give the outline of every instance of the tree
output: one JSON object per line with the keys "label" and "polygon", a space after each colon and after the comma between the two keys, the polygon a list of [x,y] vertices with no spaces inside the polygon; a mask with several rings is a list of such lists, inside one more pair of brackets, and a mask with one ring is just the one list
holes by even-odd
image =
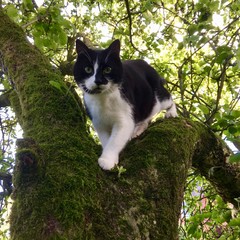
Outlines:
{"label": "tree", "polygon": [[[195,170],[192,175],[199,173],[209,181],[224,201],[230,202],[238,209],[240,189],[238,154],[230,158],[237,163],[229,163],[228,158],[232,153],[217,135],[227,138],[239,146],[239,66],[239,6],[237,2],[200,1],[196,3],[179,1],[173,4],[154,1],[131,2],[127,1],[97,1],[70,1],[67,11],[62,1],[47,1],[39,8],[35,2],[27,1],[8,4],[1,1],[0,18],[0,49],[3,75],[2,80],[6,90],[1,98],[2,107],[10,102],[24,133],[24,138],[17,142],[18,147],[13,177],[14,189],[12,196],[14,200],[11,216],[11,239],[178,239],[179,234],[178,225],[187,177],[191,167]],[[119,168],[111,172],[104,172],[97,165],[96,160],[101,148],[97,144],[91,131],[81,101],[76,93],[70,76],[74,57],[74,41],[79,36],[89,45],[104,47],[108,43],[102,41],[103,25],[114,38],[122,38],[122,58],[146,58],[168,81],[168,86],[177,98],[179,111],[183,118],[156,121],[145,133],[135,140],[130,142],[121,155]],[[201,216],[192,209],[191,217],[185,220],[188,224],[179,236],[183,239],[209,237],[218,235],[225,237],[228,233],[207,230],[199,233],[198,225],[209,219],[217,220],[219,229],[225,221],[231,228],[234,240],[238,234],[239,218],[233,219],[225,216],[216,218],[208,210]],[[223,24],[215,26],[212,20],[215,14],[222,16]],[[226,209],[225,204],[217,197],[217,203],[212,203],[212,208],[216,205]],[[28,42],[27,35],[34,44]],[[7,77],[12,80],[9,85]]]}

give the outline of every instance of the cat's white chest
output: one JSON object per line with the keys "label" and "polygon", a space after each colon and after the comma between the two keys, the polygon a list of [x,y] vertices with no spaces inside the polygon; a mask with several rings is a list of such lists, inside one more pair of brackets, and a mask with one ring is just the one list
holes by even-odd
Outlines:
{"label": "cat's white chest", "polygon": [[94,125],[100,125],[105,128],[107,127],[111,128],[113,125],[117,124],[121,124],[121,122],[125,122],[125,120],[132,120],[132,111],[131,107],[121,95],[119,89],[115,89],[114,91],[100,94],[85,94],[84,97],[85,103],[90,113]]}

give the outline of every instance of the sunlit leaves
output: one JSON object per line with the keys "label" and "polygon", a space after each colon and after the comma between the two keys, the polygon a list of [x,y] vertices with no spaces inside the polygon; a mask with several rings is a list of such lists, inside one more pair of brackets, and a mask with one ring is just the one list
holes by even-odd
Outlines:
{"label": "sunlit leaves", "polygon": [[23,0],[23,4],[22,2],[24,9],[29,10],[33,10],[34,8],[33,2],[30,0]]}
{"label": "sunlit leaves", "polygon": [[216,63],[222,64],[223,63],[225,62],[223,61],[228,61],[226,60],[232,57],[232,51],[231,47],[224,45],[226,46],[220,46],[216,48]]}
{"label": "sunlit leaves", "polygon": [[61,16],[61,12],[58,6],[53,6],[55,7],[47,8],[42,8],[39,10],[38,21],[34,24],[33,28],[33,32],[32,32],[34,40],[36,44],[39,48],[44,48],[42,47],[49,48],[55,50],[65,46],[67,43],[67,31],[71,28],[71,24],[70,21]]}
{"label": "sunlit leaves", "polygon": [[234,240],[239,238],[239,220],[240,219],[238,215],[234,215],[234,211],[232,207],[224,202],[221,197],[218,196],[213,188],[206,183],[201,177],[194,174],[190,174],[188,180],[186,189],[185,194],[180,222],[180,240],[205,239],[230,239]]}
{"label": "sunlit leaves", "polygon": [[204,114],[208,114],[209,112],[209,108],[205,105],[202,104],[198,105],[199,108]]}
{"label": "sunlit leaves", "polygon": [[237,64],[236,64],[239,69],[240,67],[240,43],[236,52],[236,54]]}
{"label": "sunlit leaves", "polygon": [[9,4],[3,9],[5,9],[10,18],[14,19],[18,17],[18,10],[17,10],[15,5],[13,4]]}
{"label": "sunlit leaves", "polygon": [[235,153],[237,154],[232,154],[234,155],[230,156],[229,161],[232,163],[239,163],[240,161],[240,153]]}

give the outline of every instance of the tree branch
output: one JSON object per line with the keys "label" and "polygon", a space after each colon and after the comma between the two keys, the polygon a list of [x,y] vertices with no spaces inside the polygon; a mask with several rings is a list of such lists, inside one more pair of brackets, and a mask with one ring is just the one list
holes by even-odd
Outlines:
{"label": "tree branch", "polygon": [[130,42],[133,48],[137,51],[142,54],[142,51],[141,51],[137,48],[133,42],[132,36],[133,38],[132,31],[132,18],[130,9],[129,2],[128,0],[125,0],[125,4],[127,12],[127,14],[129,22],[129,32]]}
{"label": "tree branch", "polygon": [[240,196],[240,164],[228,164],[228,158],[232,153],[224,142],[216,137],[210,130],[204,129],[200,134],[200,138],[196,146],[196,150],[193,156],[193,167],[199,170],[200,174],[212,183],[218,193],[224,200],[233,204],[237,208],[240,206],[237,200]]}

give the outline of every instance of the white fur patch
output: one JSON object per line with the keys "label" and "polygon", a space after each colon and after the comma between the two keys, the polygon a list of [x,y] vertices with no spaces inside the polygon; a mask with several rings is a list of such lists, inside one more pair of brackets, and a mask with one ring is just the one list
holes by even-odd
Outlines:
{"label": "white fur patch", "polygon": [[95,129],[97,132],[103,148],[103,152],[98,161],[99,164],[103,169],[108,170],[112,169],[118,162],[119,154],[131,137],[134,129],[134,121],[132,115],[132,111],[131,107],[122,97],[118,88],[113,85],[110,91],[104,92],[100,94],[93,94],[95,95],[87,94],[84,95],[85,102],[92,117],[92,121]]}
{"label": "white fur patch", "polygon": [[87,89],[92,90],[94,90],[97,86],[95,82],[97,70],[98,69],[98,65],[97,60],[95,64],[94,65],[94,69],[93,67],[94,74],[85,81],[85,86],[86,84]]}

